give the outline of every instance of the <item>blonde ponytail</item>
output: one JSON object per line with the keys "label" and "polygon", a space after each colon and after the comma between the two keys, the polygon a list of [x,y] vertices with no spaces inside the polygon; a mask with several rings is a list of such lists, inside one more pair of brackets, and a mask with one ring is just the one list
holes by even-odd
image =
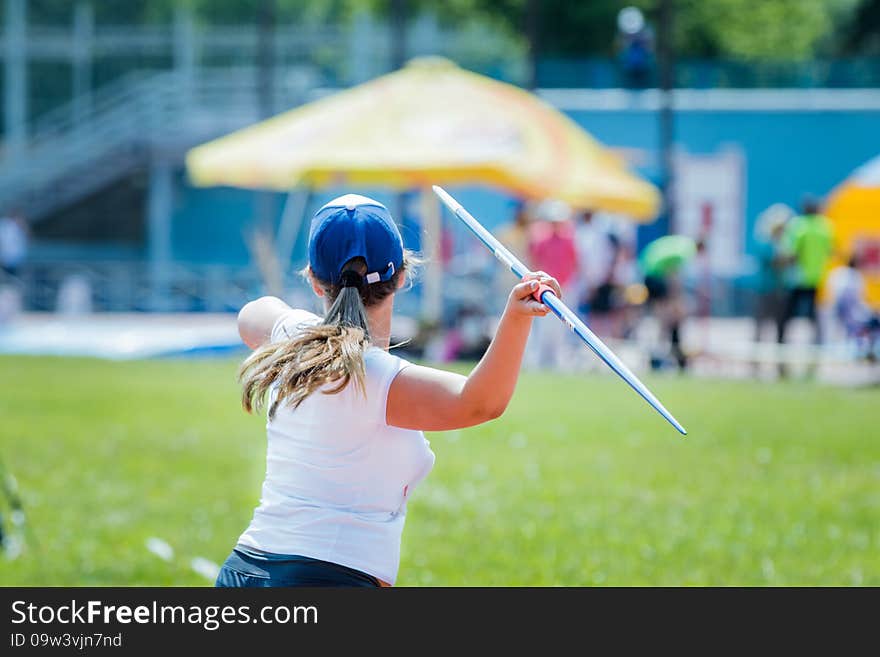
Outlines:
{"label": "blonde ponytail", "polygon": [[[365,308],[378,303],[397,290],[399,278],[415,261],[410,252],[405,252],[403,266],[388,281],[342,287],[318,281],[332,303],[322,323],[301,329],[295,337],[289,340],[263,345],[244,361],[239,372],[239,380],[242,384],[242,406],[248,412],[261,411],[271,387],[277,384],[273,400],[268,410],[269,419],[273,418],[280,404],[286,403],[295,408],[312,393],[328,384],[335,383],[332,387],[323,390],[323,394],[337,394],[353,380],[360,392],[365,392],[365,377],[364,352],[371,342]],[[362,277],[367,270],[363,258],[355,258],[344,266],[344,271],[353,271]]]}

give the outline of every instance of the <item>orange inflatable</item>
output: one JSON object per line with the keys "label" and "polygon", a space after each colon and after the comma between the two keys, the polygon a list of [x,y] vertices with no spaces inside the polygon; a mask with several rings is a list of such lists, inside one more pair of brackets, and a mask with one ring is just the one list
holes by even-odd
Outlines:
{"label": "orange inflatable", "polygon": [[880,155],[856,170],[840,185],[830,193],[824,213],[832,222],[834,227],[835,255],[831,267],[843,264],[854,254],[859,254],[867,284],[866,294],[868,302],[874,307],[880,309]]}

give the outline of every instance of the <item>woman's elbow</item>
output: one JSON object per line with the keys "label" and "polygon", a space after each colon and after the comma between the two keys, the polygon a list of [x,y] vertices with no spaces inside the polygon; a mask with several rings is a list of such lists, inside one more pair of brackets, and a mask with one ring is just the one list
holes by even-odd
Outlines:
{"label": "woman's elbow", "polygon": [[265,341],[263,338],[239,327],[239,334],[244,344],[252,350],[258,349]]}
{"label": "woman's elbow", "polygon": [[250,302],[241,308],[237,317],[237,327],[239,335],[245,344],[253,350],[255,347],[255,338],[251,319],[252,307],[253,302]]}
{"label": "woman's elbow", "polygon": [[279,301],[273,297],[262,297],[244,305],[238,313],[237,324],[239,334],[243,342],[251,349],[255,349],[268,339],[267,322],[268,307]]}
{"label": "woman's elbow", "polygon": [[472,408],[469,413],[469,420],[472,425],[476,425],[488,422],[498,418],[504,413],[507,407],[506,402],[502,405],[483,405]]}
{"label": "woman's elbow", "polygon": [[489,420],[492,420],[500,418],[503,415],[507,408],[508,404],[504,403],[503,405],[492,407],[489,413]]}

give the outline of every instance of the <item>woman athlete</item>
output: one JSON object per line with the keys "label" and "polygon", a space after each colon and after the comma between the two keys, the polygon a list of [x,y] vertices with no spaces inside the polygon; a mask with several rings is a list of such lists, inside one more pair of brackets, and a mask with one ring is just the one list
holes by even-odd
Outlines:
{"label": "woman athlete", "polygon": [[468,376],[413,364],[388,352],[394,297],[411,272],[412,259],[387,208],[373,199],[347,194],[326,204],[315,214],[310,227],[308,278],[316,295],[324,299],[325,317],[291,307],[275,297],[262,297],[243,306],[237,321],[242,340],[255,352],[241,365],[242,403],[248,412],[268,408],[266,473],[259,507],[218,575],[216,586],[391,586],[397,577],[407,499],[433,467],[434,455],[422,432],[452,430],[480,424],[501,416],[514,391],[532,319],[550,310],[532,296],[542,282],[561,294],[557,281],[542,272],[532,273],[512,288],[494,338],[484,356]]}

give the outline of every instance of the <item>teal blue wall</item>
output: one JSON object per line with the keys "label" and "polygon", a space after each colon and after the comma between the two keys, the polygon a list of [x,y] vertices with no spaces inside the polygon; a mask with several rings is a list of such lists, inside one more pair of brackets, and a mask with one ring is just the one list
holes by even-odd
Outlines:
{"label": "teal blue wall", "polygon": [[[880,111],[686,111],[677,114],[675,122],[676,142],[692,153],[712,153],[728,144],[736,144],[745,155],[747,171],[745,244],[747,253],[753,247],[751,226],[758,212],[776,202],[784,202],[796,207],[804,194],[825,195],[856,167],[880,152]],[[190,186],[181,171],[175,197],[174,236],[174,257],[182,262],[248,264],[249,258],[242,234],[256,214],[256,193],[228,188],[197,189]],[[654,156],[650,159],[657,163],[658,123],[656,114],[648,111],[572,111],[570,116],[603,143],[611,146],[641,149]],[[490,228],[508,219],[510,214],[508,200],[498,192],[468,187],[455,192],[461,201]],[[324,202],[346,190],[315,192],[308,216]],[[304,264],[307,221],[294,252],[294,265]],[[384,190],[356,190],[373,196],[395,208],[393,195]],[[418,246],[417,235],[412,227],[404,225],[404,238],[409,246]],[[276,222],[282,211],[283,197],[276,193],[271,201]],[[650,164],[639,173],[654,181],[658,180],[660,171]]]}
{"label": "teal blue wall", "polygon": [[[825,195],[856,167],[880,153],[880,112],[808,112],[691,111],[678,113],[675,122],[676,142],[692,153],[712,153],[727,144],[735,144],[743,150],[746,160],[746,242],[748,252],[753,247],[751,226],[757,214],[776,201],[797,207],[804,194]],[[651,112],[582,112],[570,112],[571,117],[604,143],[618,147],[656,149],[658,142],[658,120]],[[656,169],[641,172],[651,178],[660,178]]]}

